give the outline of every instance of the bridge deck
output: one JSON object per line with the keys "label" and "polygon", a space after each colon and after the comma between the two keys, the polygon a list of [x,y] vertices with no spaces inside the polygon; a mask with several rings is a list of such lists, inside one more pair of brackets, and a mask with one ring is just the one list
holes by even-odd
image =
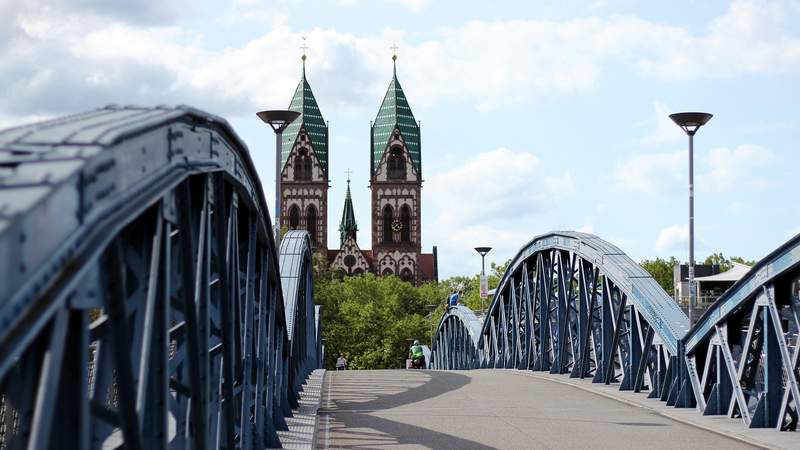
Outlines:
{"label": "bridge deck", "polygon": [[360,371],[328,372],[319,421],[318,445],[333,448],[448,448],[471,449],[506,448],[579,448],[654,449],[723,448],[730,449],[751,448],[743,443],[666,418],[645,410],[548,380],[522,376],[506,371],[475,370],[471,371],[431,371],[387,370],[383,371]]}

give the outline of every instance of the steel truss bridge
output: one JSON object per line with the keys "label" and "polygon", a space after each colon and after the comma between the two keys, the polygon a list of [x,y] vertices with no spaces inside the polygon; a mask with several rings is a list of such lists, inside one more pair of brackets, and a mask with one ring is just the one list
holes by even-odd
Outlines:
{"label": "steel truss bridge", "polygon": [[322,362],[320,310],[314,306],[310,241],[306,232],[288,232],[278,247],[274,239],[265,197],[247,148],[225,120],[190,108],[108,108],[0,132],[0,415],[0,448],[5,449],[168,449],[260,448],[281,446],[276,430],[285,429],[305,377]]}
{"label": "steel truss bridge", "polygon": [[677,408],[696,408],[699,414],[738,417],[746,427],[796,431],[798,426],[800,336],[800,300],[797,295],[800,276],[800,234],[758,262],[749,273],[714,303],[691,329],[684,313],[645,270],[613,245],[589,233],[555,232],[535,237],[520,250],[501,279],[487,312],[477,315],[464,306],[449,308],[438,325],[432,349],[432,367],[439,369],[466,369],[485,368],[530,370],[588,379],[595,383],[618,384],[619,389],[643,393]]}

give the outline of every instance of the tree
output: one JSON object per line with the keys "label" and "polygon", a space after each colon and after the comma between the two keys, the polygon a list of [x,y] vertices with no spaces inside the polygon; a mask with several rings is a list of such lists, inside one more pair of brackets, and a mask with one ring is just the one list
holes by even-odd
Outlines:
{"label": "tree", "polygon": [[669,260],[658,258],[651,260],[643,260],[640,264],[658,283],[670,296],[674,295],[674,280],[673,275],[675,266],[679,265],[679,261],[674,257],[670,257]]}
{"label": "tree", "polygon": [[406,357],[412,340],[417,339],[425,343],[430,341],[431,325],[428,304],[436,303],[435,298],[445,299],[445,288],[433,283],[417,288],[393,276],[377,277],[371,273],[359,277],[331,278],[322,278],[315,280],[315,293],[317,302],[323,306],[323,326],[326,350],[326,366],[332,368],[339,353],[344,354],[351,368],[366,369],[397,368]]}
{"label": "tree", "polygon": [[753,260],[745,260],[744,258],[736,256],[730,258],[726,258],[722,253],[713,253],[704,260],[703,264],[716,265],[720,265],[720,271],[724,272],[732,268],[734,262],[747,265],[752,266],[757,262]]}
{"label": "tree", "polygon": [[717,265],[720,267],[720,271],[723,272],[729,270],[732,265],[729,260],[725,258],[723,254],[720,252],[718,253],[713,253],[706,258],[703,262],[703,264],[710,265]]}
{"label": "tree", "polygon": [[740,264],[744,264],[753,267],[757,262],[756,260],[746,260],[741,257],[735,256],[730,258],[730,262],[735,262]]}

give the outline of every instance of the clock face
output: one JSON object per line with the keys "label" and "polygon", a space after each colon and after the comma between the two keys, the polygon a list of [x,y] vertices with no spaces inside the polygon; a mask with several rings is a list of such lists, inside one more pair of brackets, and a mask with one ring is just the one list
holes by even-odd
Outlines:
{"label": "clock face", "polygon": [[402,230],[403,228],[403,224],[398,220],[394,220],[391,225],[392,230],[398,232]]}

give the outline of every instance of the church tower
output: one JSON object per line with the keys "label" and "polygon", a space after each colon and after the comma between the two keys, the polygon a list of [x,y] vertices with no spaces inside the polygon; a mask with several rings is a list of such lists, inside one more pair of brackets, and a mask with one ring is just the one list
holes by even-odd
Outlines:
{"label": "church tower", "polygon": [[393,58],[393,76],[371,129],[370,162],[371,171],[370,184],[372,195],[372,243],[373,269],[378,276],[395,275],[416,285],[432,277],[421,272],[421,187],[422,183],[421,166],[421,149],[420,128],[415,119],[396,74],[396,53]]}
{"label": "church tower", "polygon": [[302,75],[288,109],[300,113],[299,117],[286,128],[282,134],[281,153],[282,170],[281,175],[281,228],[308,230],[315,248],[325,252],[327,248],[327,218],[328,212],[327,197],[329,185],[328,166],[328,129],[306,77],[305,67],[306,55],[302,54]]}
{"label": "church tower", "polygon": [[340,234],[340,248],[331,261],[331,267],[346,276],[358,276],[372,271],[370,260],[370,252],[366,252],[361,250],[357,243],[357,233],[358,229],[355,217],[352,199],[350,189],[350,180],[348,176],[345,202],[339,228]]}

